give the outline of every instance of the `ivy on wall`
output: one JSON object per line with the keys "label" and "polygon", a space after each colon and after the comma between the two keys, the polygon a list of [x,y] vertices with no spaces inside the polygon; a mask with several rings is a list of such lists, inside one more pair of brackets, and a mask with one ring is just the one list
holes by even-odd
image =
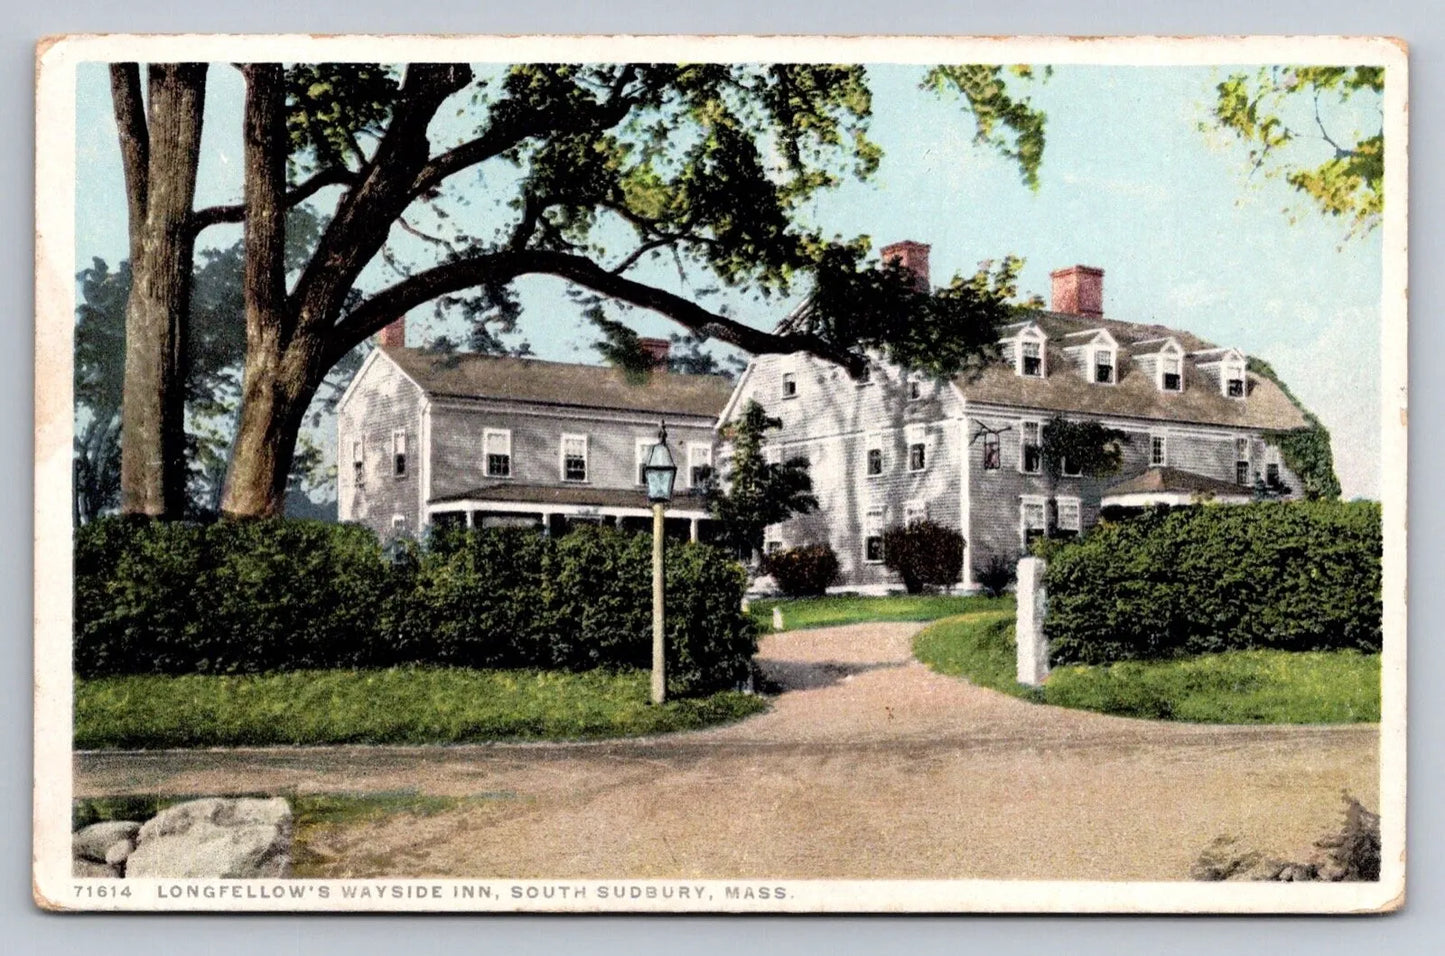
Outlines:
{"label": "ivy on wall", "polygon": [[1316,416],[1299,401],[1266,361],[1252,357],[1248,357],[1248,370],[1274,382],[1301,412],[1307,424],[1303,428],[1266,432],[1266,441],[1279,449],[1283,464],[1300,479],[1304,496],[1309,500],[1339,500],[1341,488],[1333,467],[1333,461],[1329,432]]}
{"label": "ivy on wall", "polygon": [[1072,422],[1058,415],[1043,425],[1041,435],[1043,459],[1051,475],[1056,478],[1062,474],[1066,460],[1071,470],[1090,477],[1103,477],[1117,472],[1122,463],[1122,449],[1129,437],[1122,431],[1106,427],[1094,421]]}

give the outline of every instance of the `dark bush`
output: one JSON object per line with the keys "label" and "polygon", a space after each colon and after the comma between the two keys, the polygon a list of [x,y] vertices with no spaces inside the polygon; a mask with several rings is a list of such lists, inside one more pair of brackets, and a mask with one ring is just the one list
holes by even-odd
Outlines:
{"label": "dark bush", "polygon": [[916,594],[928,589],[949,587],[957,583],[960,577],[964,550],[964,539],[958,531],[926,519],[886,529],[883,542],[885,566],[899,575],[908,593]]}
{"label": "dark bush", "polygon": [[761,571],[772,576],[780,591],[788,597],[820,596],[824,594],[827,588],[837,580],[840,562],[831,547],[825,544],[819,544],[780,550],[764,555]]}
{"label": "dark bush", "polygon": [[1099,525],[1080,541],[1049,550],[1048,574],[1050,659],[1055,663],[1102,663],[1255,648],[1289,650],[1380,649],[1382,614],[1380,509],[1374,502],[1268,502],[1237,506],[1204,506],[1143,515],[1127,521]]}
{"label": "dark bush", "polygon": [[[361,527],[300,521],[235,522],[206,525],[114,519],[95,521],[76,533],[74,668],[82,678],[131,673],[229,673],[425,664],[490,668],[648,667],[651,659],[651,537],[590,528],[553,540],[526,528],[449,533],[383,554],[374,534]],[[756,644],[755,626],[740,608],[747,578],[741,567],[716,547],[670,546],[667,555],[668,686],[674,694],[702,693],[734,686],[745,678]]]}
{"label": "dark bush", "polygon": [[994,554],[984,564],[973,569],[973,580],[987,597],[997,597],[1003,594],[1016,578],[1016,563],[1003,556]]}

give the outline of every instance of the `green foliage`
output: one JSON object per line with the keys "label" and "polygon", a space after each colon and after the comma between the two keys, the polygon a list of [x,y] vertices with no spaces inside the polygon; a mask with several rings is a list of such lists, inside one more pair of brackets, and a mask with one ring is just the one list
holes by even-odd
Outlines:
{"label": "green foliage", "polygon": [[973,580],[987,597],[997,597],[1004,594],[1009,585],[1013,584],[1016,578],[1016,563],[1003,555],[993,554],[981,565],[973,568]]}
{"label": "green foliage", "polygon": [[568,672],[525,670],[479,670],[426,667],[403,667],[378,670],[314,670],[239,676],[197,675],[173,676],[136,675],[77,681],[75,691],[75,747],[88,749],[125,748],[272,746],[310,746],[336,744],[427,744],[636,736],[691,729],[752,715],[768,706],[762,698],[729,690],[707,696],[671,700],[659,707],[649,703],[647,672],[633,670]]}
{"label": "green foliage", "polygon": [[1067,461],[1071,471],[1078,471],[1088,477],[1104,477],[1116,473],[1122,464],[1124,447],[1128,442],[1128,435],[1121,430],[1109,428],[1095,421],[1072,422],[1058,415],[1043,425],[1041,432],[1042,454],[1045,466],[1054,478],[1059,478]]}
{"label": "green foliage", "polygon": [[1211,125],[1246,145],[1250,170],[1281,178],[1327,216],[1348,219],[1350,236],[1366,233],[1378,226],[1383,211],[1384,133],[1355,132],[1338,140],[1330,131],[1331,125],[1341,129],[1381,128],[1385,69],[1371,66],[1270,66],[1251,73],[1233,73],[1217,85]]}
{"label": "green foliage", "polygon": [[391,114],[399,87],[396,68],[387,65],[351,63],[297,63],[287,67],[285,74],[287,109],[286,121],[294,167],[303,166],[310,169],[363,164],[368,159],[362,142],[380,137]]}
{"label": "green foliage", "polygon": [[817,544],[775,551],[764,556],[760,570],[764,573],[772,576],[780,591],[788,597],[821,596],[838,579],[839,562],[836,554],[828,544]]}
{"label": "green foliage", "polygon": [[[1026,81],[1034,78],[1036,69],[1028,65],[1007,66],[971,64],[933,67],[928,71],[920,86],[937,92],[954,91],[965,99],[975,119],[977,142],[989,145],[1017,163],[1024,183],[1032,190],[1038,190],[1038,174],[1045,144],[1044,129],[1046,114],[1033,108],[1028,98],[1016,98],[1008,92],[1005,73]],[[1037,74],[1046,79],[1051,73],[1051,67],[1045,67]]]}
{"label": "green foliage", "polygon": [[772,609],[782,609],[784,630],[792,630],[880,621],[930,621],[945,617],[978,611],[1013,609],[1013,598],[960,597],[935,595],[865,597],[853,595],[838,595],[825,597],[784,600],[767,599],[751,602],[750,613],[761,628],[772,629]]}
{"label": "green foliage", "polygon": [[1270,433],[1268,440],[1279,448],[1283,465],[1300,478],[1303,495],[1310,500],[1335,500],[1340,497],[1341,488],[1334,470],[1329,432],[1319,419],[1300,402],[1280,379],[1269,364],[1263,360],[1250,357],[1247,362],[1249,371],[1273,381],[1301,412],[1308,424],[1303,428]]}
{"label": "green foliage", "polygon": [[1054,663],[1100,663],[1259,648],[1295,651],[1339,649],[1380,650],[1382,617],[1380,508],[1369,502],[1270,502],[1239,506],[1207,506],[1152,513],[1125,522],[1100,524],[1081,541],[1051,550],[1048,569],[1050,656]]}
{"label": "green foliage", "polygon": [[[386,562],[374,534],[358,526],[287,520],[191,524],[103,518],[76,532],[75,672],[84,678],[123,674],[226,674],[414,664],[480,668],[584,669],[647,667],[651,648],[651,551],[649,537],[587,527],[557,540],[523,528],[437,534],[424,549],[406,544]],[[740,609],[747,576],[723,552],[702,544],[668,548],[666,621],[669,690],[678,694],[697,694],[735,686],[745,680],[756,645],[755,625]]]}
{"label": "green foliage", "polygon": [[887,568],[900,576],[908,593],[917,594],[927,589],[946,588],[956,584],[961,576],[965,540],[957,530],[927,519],[886,529],[883,536],[884,563]]}
{"label": "green foliage", "polygon": [[798,458],[776,463],[769,463],[762,454],[766,431],[781,428],[781,420],[768,415],[763,407],[751,399],[740,416],[724,427],[723,438],[732,445],[731,466],[725,475],[710,475],[704,485],[704,495],[710,514],[721,523],[723,542],[748,555],[761,551],[767,526],[784,521],[796,514],[810,514],[818,509],[806,460]]}
{"label": "green foliage", "polygon": [[1378,721],[1380,710],[1380,657],[1349,650],[1321,652],[1266,650],[1232,651],[1164,661],[1127,661],[1105,666],[1063,666],[1054,668],[1041,688],[1016,683],[1016,650],[1013,613],[971,614],[941,621],[914,637],[914,654],[933,670],[1032,702],[1139,718],[1214,723],[1314,724]]}

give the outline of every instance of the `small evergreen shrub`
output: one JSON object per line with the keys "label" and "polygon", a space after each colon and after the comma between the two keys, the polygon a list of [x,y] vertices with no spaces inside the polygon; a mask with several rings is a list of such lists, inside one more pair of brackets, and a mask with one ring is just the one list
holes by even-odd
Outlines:
{"label": "small evergreen shrub", "polygon": [[820,596],[838,579],[839,562],[836,554],[828,544],[818,544],[776,551],[764,556],[762,567],[763,572],[772,576],[780,591],[788,597]]}
{"label": "small evergreen shrub", "polygon": [[925,590],[950,587],[960,580],[965,540],[958,531],[927,519],[885,529],[883,544],[885,566],[899,575],[908,593],[917,594]]}
{"label": "small evergreen shrub", "polygon": [[972,569],[974,581],[986,597],[998,597],[1005,593],[1007,589],[1016,580],[1016,563],[1000,555],[994,554],[983,564]]}
{"label": "small evergreen shrub", "polygon": [[1085,538],[1050,551],[1047,578],[1049,613],[1047,622],[1052,662],[1093,664],[1249,649],[1380,651],[1382,618],[1380,509],[1377,503],[1316,501],[1183,508],[1097,526]]}

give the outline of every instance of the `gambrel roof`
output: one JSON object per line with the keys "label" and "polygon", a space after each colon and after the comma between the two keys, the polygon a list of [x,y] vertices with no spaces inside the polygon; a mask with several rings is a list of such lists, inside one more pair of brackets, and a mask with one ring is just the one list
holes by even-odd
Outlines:
{"label": "gambrel roof", "polygon": [[680,374],[654,370],[641,381],[630,381],[622,370],[609,367],[467,353],[442,353],[413,348],[383,347],[381,351],[428,395],[456,398],[506,400],[554,405],[716,418],[730,397],[733,385],[725,376]]}

